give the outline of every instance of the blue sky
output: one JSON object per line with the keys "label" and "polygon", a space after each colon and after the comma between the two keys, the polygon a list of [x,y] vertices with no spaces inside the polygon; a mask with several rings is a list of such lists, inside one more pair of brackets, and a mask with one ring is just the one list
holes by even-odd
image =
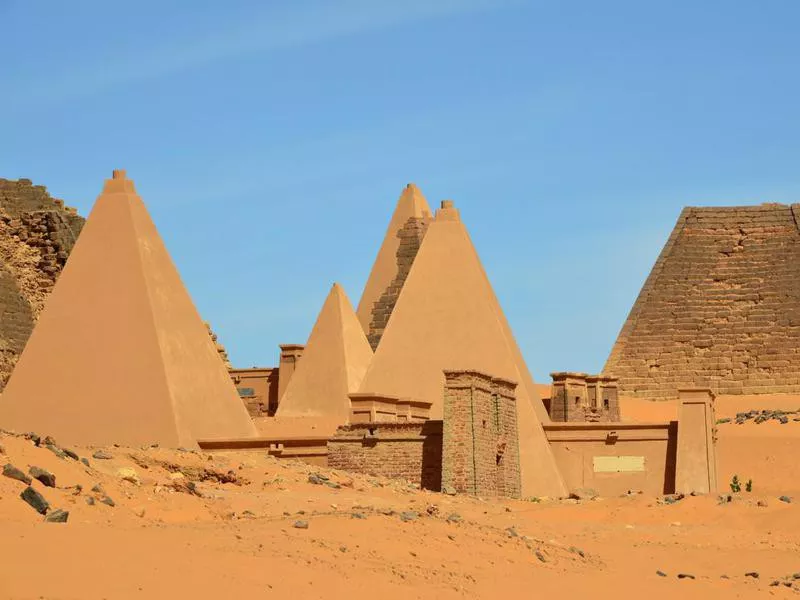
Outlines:
{"label": "blue sky", "polygon": [[551,370],[599,371],[640,287],[683,206],[800,201],[800,4],[795,0],[617,1],[411,0],[255,2],[140,1],[134,2],[0,0],[0,177],[32,179],[86,214],[113,168],[125,168],[134,179],[202,315],[214,325],[236,366],[275,365],[278,343],[304,342],[332,281],[340,281],[356,305],[398,195],[407,182],[415,181],[433,205],[448,197],[456,201],[536,379],[548,382]]}

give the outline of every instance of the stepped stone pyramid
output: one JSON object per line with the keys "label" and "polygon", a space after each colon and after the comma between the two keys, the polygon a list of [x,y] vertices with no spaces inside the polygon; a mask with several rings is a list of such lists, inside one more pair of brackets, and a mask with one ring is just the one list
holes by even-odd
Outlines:
{"label": "stepped stone pyramid", "polygon": [[431,211],[425,198],[417,186],[412,183],[407,185],[400,197],[362,295],[357,311],[358,318],[374,351],[378,345],[418,251],[431,217]]}
{"label": "stepped stone pyramid", "polygon": [[800,260],[799,205],[764,204],[760,206],[685,208],[643,287],[621,331],[604,368],[604,373],[619,377],[620,395],[659,399],[675,398],[679,387],[708,387],[718,394],[800,393]]}
{"label": "stepped stone pyramid", "polygon": [[197,439],[255,437],[256,431],[199,314],[192,302],[143,203],[123,171],[114,171],[112,180],[107,180],[0,400],[0,427],[20,431],[31,430],[55,436],[61,442],[95,445],[159,443],[166,446],[194,446]]}
{"label": "stepped stone pyramid", "polygon": [[349,394],[358,390],[373,355],[371,348],[349,300],[339,284],[334,284],[321,310],[304,350],[303,358],[298,364],[280,401],[276,416],[281,417],[311,416],[316,417],[336,417],[343,423],[349,422],[350,410]]}
{"label": "stepped stone pyramid", "polygon": [[518,418],[523,496],[565,496],[566,490],[542,427],[544,408],[532,385],[532,380],[468,234],[451,202],[445,201],[430,225],[397,301],[394,311],[362,383],[360,392],[379,394],[432,402],[430,418],[441,419],[443,415],[444,370],[475,370],[518,383],[516,399]]}
{"label": "stepped stone pyramid", "polygon": [[65,206],[62,200],[51,197],[43,186],[34,185],[28,179],[12,180],[0,179],[0,392],[5,385],[31,333],[48,295],[60,273],[85,221],[73,208]]}

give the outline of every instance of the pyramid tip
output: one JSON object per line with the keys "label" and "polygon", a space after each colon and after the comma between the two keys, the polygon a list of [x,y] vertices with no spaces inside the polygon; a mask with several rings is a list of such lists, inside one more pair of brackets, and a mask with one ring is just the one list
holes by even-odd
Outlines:
{"label": "pyramid tip", "polygon": [[436,213],[436,220],[460,221],[460,215],[459,211],[455,206],[454,200],[442,200],[439,208]]}
{"label": "pyramid tip", "polygon": [[133,181],[127,178],[125,169],[113,169],[111,179],[106,180],[103,190],[103,193],[113,194],[116,193],[127,193],[134,194],[136,193]]}
{"label": "pyramid tip", "polygon": [[126,179],[126,171],[123,169],[114,169],[112,172],[112,179],[115,180],[122,180]]}

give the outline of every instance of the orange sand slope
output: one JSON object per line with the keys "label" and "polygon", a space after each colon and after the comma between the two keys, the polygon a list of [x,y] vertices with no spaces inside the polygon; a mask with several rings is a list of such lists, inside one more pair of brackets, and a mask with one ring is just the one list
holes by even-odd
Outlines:
{"label": "orange sand slope", "polygon": [[[701,598],[797,597],[791,575],[800,570],[800,495],[793,504],[755,492],[720,506],[714,497],[690,497],[669,505],[641,496],[575,501],[491,501],[419,491],[402,482],[355,475],[270,459],[265,453],[211,453],[116,447],[104,448],[109,459],[93,458],[94,448],[73,447],[91,466],[63,457],[22,437],[0,434],[1,462],[13,464],[25,472],[34,465],[56,474],[56,489],[32,482],[53,507],[70,511],[67,524],[49,523],[18,497],[26,484],[0,475],[0,524],[4,536],[0,552],[0,597],[5,598],[306,598],[530,598],[551,593],[556,598],[596,597]],[[328,478],[317,484],[308,481],[312,472]],[[306,521],[308,529],[295,528],[297,521]],[[115,506],[100,502],[110,496]],[[759,579],[744,575],[757,570]],[[677,579],[680,572],[695,578]]]}

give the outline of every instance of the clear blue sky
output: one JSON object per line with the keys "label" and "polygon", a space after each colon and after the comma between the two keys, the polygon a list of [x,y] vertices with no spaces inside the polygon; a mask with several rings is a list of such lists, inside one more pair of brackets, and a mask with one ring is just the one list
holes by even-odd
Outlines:
{"label": "clear blue sky", "polygon": [[547,382],[550,370],[600,370],[642,283],[683,206],[800,201],[800,1],[596,1],[427,0],[340,2],[56,1],[0,0],[0,178],[29,177],[86,214],[113,168],[125,168],[134,179],[202,315],[214,325],[237,367],[276,363],[278,343],[304,342],[332,281],[340,281],[356,305],[399,192],[408,181],[416,182],[433,205],[446,197],[456,200],[535,378]]}

